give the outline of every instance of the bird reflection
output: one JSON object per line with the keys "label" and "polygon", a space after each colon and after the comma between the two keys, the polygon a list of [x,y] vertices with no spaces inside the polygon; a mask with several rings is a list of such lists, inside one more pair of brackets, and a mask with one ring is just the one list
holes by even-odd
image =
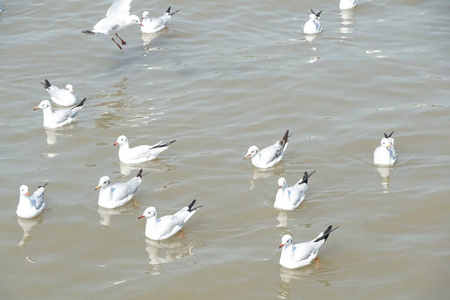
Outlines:
{"label": "bird reflection", "polygon": [[288,212],[283,210],[280,210],[278,215],[277,220],[279,221],[279,225],[276,226],[278,227],[282,227],[287,228],[288,224]]}
{"label": "bird reflection", "polygon": [[381,185],[382,185],[384,190],[383,193],[388,193],[389,187],[389,183],[390,179],[389,177],[391,172],[395,168],[391,167],[376,167],[376,169],[380,174],[382,178]]}
{"label": "bird reflection", "polygon": [[152,51],[152,49],[148,47],[147,47],[154,39],[160,35],[161,35],[161,32],[157,32],[159,33],[142,33],[142,39],[144,43],[143,42],[144,49],[148,52]]}
{"label": "bird reflection", "polygon": [[341,10],[341,19],[342,17],[341,25],[342,25],[339,30],[341,34],[342,33],[351,33],[353,32],[353,28],[350,26],[354,24],[354,14],[353,10]]}
{"label": "bird reflection", "polygon": [[[279,163],[277,166],[267,169],[253,168],[253,174],[251,178],[250,179],[250,190],[253,190],[256,182],[257,180],[262,179],[268,178],[272,176],[276,176],[279,177],[284,174],[286,173],[282,164],[283,163]],[[274,185],[276,186],[276,179]]]}
{"label": "bird reflection", "polygon": [[312,43],[317,36],[318,35],[313,34],[315,35],[305,35],[305,40],[311,43]]}
{"label": "bird reflection", "polygon": [[100,224],[105,227],[106,227],[110,226],[111,218],[112,215],[133,214],[134,214],[139,207],[138,203],[133,199],[132,200],[123,206],[116,208],[113,209],[105,208],[99,206],[98,208],[98,212],[100,216]]}
{"label": "bird reflection", "polygon": [[162,272],[162,264],[174,262],[174,261],[193,255],[193,249],[198,246],[198,243],[193,241],[188,241],[185,237],[178,235],[177,237],[171,238],[167,240],[157,241],[146,238],[145,240],[146,244],[146,251],[148,252],[150,261],[149,262],[150,265],[154,266],[150,272],[154,275],[158,274]]}
{"label": "bird reflection", "polygon": [[119,162],[121,175],[128,176],[133,173],[133,174],[142,168],[147,172],[153,173],[156,172],[164,172],[169,171],[175,169],[175,168],[172,164],[168,164],[164,163],[162,159],[158,159],[143,163],[137,164],[126,164],[122,162]]}
{"label": "bird reflection", "polygon": [[38,224],[43,222],[43,214],[41,214],[37,216],[37,217],[29,219],[25,219],[17,216],[17,220],[20,227],[22,227],[23,231],[23,235],[22,239],[17,246],[21,247],[25,247],[28,241],[31,240],[31,233],[30,233],[33,227]]}

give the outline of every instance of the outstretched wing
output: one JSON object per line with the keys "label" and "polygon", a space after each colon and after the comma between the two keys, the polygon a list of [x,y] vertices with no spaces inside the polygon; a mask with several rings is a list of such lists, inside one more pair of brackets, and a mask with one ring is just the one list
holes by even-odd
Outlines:
{"label": "outstretched wing", "polygon": [[115,0],[109,8],[106,14],[107,17],[124,15],[129,16],[130,6],[132,0]]}

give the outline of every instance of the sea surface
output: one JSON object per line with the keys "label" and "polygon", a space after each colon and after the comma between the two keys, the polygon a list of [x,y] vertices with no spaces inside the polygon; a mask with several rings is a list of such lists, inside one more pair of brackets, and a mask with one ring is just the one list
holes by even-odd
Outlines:
{"label": "sea surface", "polygon": [[[2,299],[388,299],[447,299],[450,291],[450,204],[449,200],[450,134],[450,0],[423,0],[361,1],[355,9],[340,13],[337,0],[317,1],[132,1],[131,12],[140,16],[145,9],[153,16],[163,15],[168,6],[177,11],[167,29],[160,33],[142,35],[137,24],[118,34],[128,43],[121,52],[108,36],[89,36],[81,33],[104,17],[111,1],[2,1],[3,11],[0,17],[0,96],[0,153],[1,185],[0,218],[0,291]],[[88,98],[77,122],[58,130],[43,130],[41,111],[32,109],[49,96],[40,83],[46,79],[60,88],[71,82],[79,99]],[[203,206],[188,222],[182,233],[160,243],[144,237],[145,220],[136,218],[149,206],[155,206],[160,216],[175,212],[195,199]],[[319,262],[297,270],[287,270],[279,265],[281,235],[290,233],[296,243],[313,239],[330,224],[341,227],[332,233],[319,254]],[[134,177],[141,166],[147,173],[133,201],[119,209],[103,209],[97,206],[98,192],[94,190],[100,177],[108,175],[114,183]],[[126,135],[133,146],[177,139],[157,160],[136,166],[120,165],[114,143],[119,135]],[[250,145],[265,147],[278,141],[288,128],[292,134],[283,162],[268,170],[259,170],[243,159]],[[290,186],[313,170],[305,201],[297,210],[286,213],[273,208],[278,178],[284,176]],[[27,221],[16,216],[20,185],[27,184],[31,191],[46,182],[46,211],[38,217]],[[393,132],[399,161],[393,168],[375,168],[372,155],[384,133]],[[324,32],[316,37],[305,37],[301,31],[311,8],[320,12]]]}

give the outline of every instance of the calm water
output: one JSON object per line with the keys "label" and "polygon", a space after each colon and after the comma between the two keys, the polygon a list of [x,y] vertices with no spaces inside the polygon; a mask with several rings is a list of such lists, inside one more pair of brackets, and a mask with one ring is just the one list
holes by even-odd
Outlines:
{"label": "calm water", "polygon": [[[173,10],[179,9],[168,29],[159,34],[142,36],[137,25],[120,33],[128,43],[121,52],[106,36],[89,37],[80,33],[102,19],[111,1],[23,1],[3,1],[4,13],[0,16],[1,48],[1,125],[0,164],[2,172],[2,198],[0,202],[1,299],[138,299],[154,297],[161,299],[276,299],[442,299],[448,297],[450,245],[449,233],[448,170],[450,166],[449,110],[449,1],[396,0],[392,1],[364,1],[351,13],[341,14],[337,1],[325,1],[319,7],[316,1],[185,1],[163,2],[133,1],[131,11],[139,15],[145,10],[160,16],[170,4]],[[158,160],[142,165],[148,173],[133,202],[118,210],[98,209],[96,186],[101,175],[109,175],[115,183],[135,175],[138,169],[120,165],[114,143],[120,134],[128,135],[131,145],[155,143],[160,140],[178,139]],[[77,123],[58,131],[42,129],[42,112],[32,110],[41,100],[50,98],[40,83],[46,78],[59,87],[71,82],[79,99],[89,97]],[[172,213],[194,199],[205,206],[186,225],[183,235],[159,243],[144,238],[145,221],[136,219],[148,205],[156,206],[160,215]],[[280,267],[278,247],[282,234],[291,233],[296,242],[310,240],[330,224],[339,226],[319,253],[320,264],[292,271]],[[283,175],[291,186],[306,171],[318,170],[311,178],[306,200],[295,212],[283,213],[273,208],[278,178]],[[287,128],[294,132],[282,163],[263,172],[242,159],[250,145],[267,146],[281,137]],[[46,181],[47,212],[33,220],[20,220],[15,215],[21,183],[33,189]],[[393,130],[400,161],[393,169],[377,169],[372,164],[372,153],[384,133]],[[308,42],[301,31],[310,9],[322,10],[323,34]]]}

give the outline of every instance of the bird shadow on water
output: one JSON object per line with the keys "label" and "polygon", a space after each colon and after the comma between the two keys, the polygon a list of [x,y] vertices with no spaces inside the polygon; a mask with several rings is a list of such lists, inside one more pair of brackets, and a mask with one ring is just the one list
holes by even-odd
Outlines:
{"label": "bird shadow on water", "polygon": [[174,237],[167,240],[159,241],[152,240],[147,238],[145,240],[146,246],[145,250],[149,253],[149,264],[152,266],[150,270],[147,274],[158,275],[164,272],[162,265],[167,263],[171,263],[184,258],[194,255],[193,248],[204,246],[197,242],[187,238],[183,234],[179,234]]}
{"label": "bird shadow on water", "polygon": [[31,240],[31,232],[32,228],[38,224],[43,223],[44,218],[43,217],[43,213],[38,216],[30,219],[26,219],[19,217],[17,217],[17,221],[19,225],[23,230],[23,236],[21,240],[18,245],[20,247],[25,247],[27,243]]}
{"label": "bird shadow on water", "polygon": [[394,169],[394,167],[381,167],[377,166],[374,168],[378,171],[382,178],[381,184],[383,188],[383,193],[388,193],[389,191],[390,174]]}

